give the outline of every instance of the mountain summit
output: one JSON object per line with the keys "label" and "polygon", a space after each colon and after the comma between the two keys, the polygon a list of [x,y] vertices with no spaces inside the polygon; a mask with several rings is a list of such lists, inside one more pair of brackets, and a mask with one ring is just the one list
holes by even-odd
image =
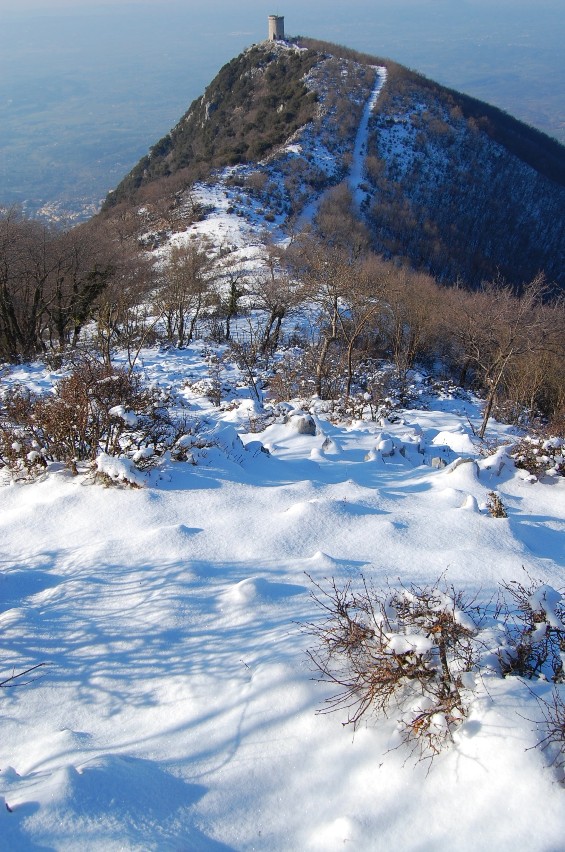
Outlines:
{"label": "mountain summit", "polygon": [[194,190],[200,181],[212,182],[231,190],[231,213],[242,216],[251,208],[264,219],[265,227],[295,230],[312,221],[321,228],[320,205],[333,189],[334,223],[346,212],[365,226],[373,248],[385,257],[405,261],[449,284],[459,280],[473,287],[488,279],[501,278],[519,286],[541,272],[559,288],[565,286],[563,251],[565,236],[565,148],[554,140],[489,105],[446,88],[391,61],[311,39],[300,38],[293,41],[269,41],[251,47],[224,67],[169,134],[159,140],[107,198],[103,215],[123,216],[125,211],[143,210],[143,230],[162,234],[186,228],[194,214]]}

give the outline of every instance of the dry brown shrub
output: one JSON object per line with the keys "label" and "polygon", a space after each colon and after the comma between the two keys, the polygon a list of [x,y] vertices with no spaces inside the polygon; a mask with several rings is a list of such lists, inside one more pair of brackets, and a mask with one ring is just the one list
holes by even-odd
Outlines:
{"label": "dry brown shrub", "polygon": [[496,492],[492,491],[488,493],[487,508],[490,515],[495,518],[507,518],[507,513],[503,503],[499,495]]}
{"label": "dry brown shrub", "polygon": [[410,746],[420,759],[432,759],[452,738],[453,731],[468,714],[463,674],[474,671],[478,659],[474,639],[476,628],[469,614],[471,608],[454,589],[441,589],[439,581],[432,586],[420,587],[413,585],[381,593],[370,588],[363,577],[360,589],[355,591],[350,581],[341,589],[332,578],[327,589],[314,581],[313,600],[322,612],[322,620],[307,625],[307,631],[316,641],[315,647],[308,652],[320,679],[337,687],[337,692],[328,698],[321,712],[347,711],[346,723],[356,728],[366,714],[385,716],[395,714],[402,740]]}
{"label": "dry brown shrub", "polygon": [[54,393],[36,394],[22,387],[14,389],[3,402],[0,412],[0,461],[17,477],[33,476],[45,468],[49,462],[60,461],[76,473],[79,462],[92,462],[101,451],[109,455],[119,455],[129,448],[135,449],[151,441],[156,447],[171,432],[171,423],[156,394],[145,389],[138,375],[122,368],[116,368],[92,359],[86,359],[56,385]]}

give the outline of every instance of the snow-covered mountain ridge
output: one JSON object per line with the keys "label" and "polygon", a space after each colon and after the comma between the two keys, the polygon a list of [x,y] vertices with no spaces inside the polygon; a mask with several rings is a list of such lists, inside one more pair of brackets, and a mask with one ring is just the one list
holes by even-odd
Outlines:
{"label": "snow-covered mountain ridge", "polygon": [[108,198],[105,215],[123,215],[124,206],[151,211],[156,231],[184,230],[194,212],[190,201],[195,180],[224,183],[228,177],[237,190],[232,208],[245,217],[249,197],[264,218],[265,227],[281,226],[289,233],[304,222],[304,212],[321,193],[343,180],[349,172],[357,128],[372,88],[376,66],[387,70],[387,80],[373,110],[361,178],[366,198],[361,217],[369,229],[374,249],[392,258],[406,258],[415,268],[427,270],[448,284],[458,279],[472,286],[497,276],[521,285],[543,270],[548,280],[562,288],[563,210],[565,206],[565,150],[561,145],[495,109],[437,85],[391,61],[361,55],[337,46],[306,39],[293,43],[255,45],[227,65],[166,138],[157,143]]}

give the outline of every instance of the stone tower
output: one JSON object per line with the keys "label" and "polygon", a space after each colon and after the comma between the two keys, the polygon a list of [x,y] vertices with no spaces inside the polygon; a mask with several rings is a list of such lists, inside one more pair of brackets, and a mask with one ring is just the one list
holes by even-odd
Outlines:
{"label": "stone tower", "polygon": [[268,19],[268,23],[269,27],[268,32],[268,39],[273,41],[278,40],[284,40],[284,16],[270,15]]}

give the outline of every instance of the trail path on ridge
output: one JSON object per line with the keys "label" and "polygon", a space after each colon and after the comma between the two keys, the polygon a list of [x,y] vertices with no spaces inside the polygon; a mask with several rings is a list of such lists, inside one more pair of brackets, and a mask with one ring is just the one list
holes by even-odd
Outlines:
{"label": "trail path on ridge", "polygon": [[383,66],[375,66],[376,78],[372,93],[366,102],[356,135],[351,168],[347,181],[357,207],[360,208],[362,203],[366,199],[366,194],[360,187],[364,179],[364,168],[367,152],[369,121],[383,86],[387,78],[387,69]]}
{"label": "trail path on ridge", "polygon": [[[370,117],[387,77],[387,69],[383,66],[375,66],[376,77],[372,92],[366,102],[356,135],[352,158],[352,166],[346,179],[354,198],[357,207],[359,210],[366,194],[358,185],[363,182],[365,160],[367,155],[368,130]],[[298,230],[308,224],[311,224],[321,203],[327,194],[334,187],[330,187],[311,200],[305,207],[298,220]]]}

